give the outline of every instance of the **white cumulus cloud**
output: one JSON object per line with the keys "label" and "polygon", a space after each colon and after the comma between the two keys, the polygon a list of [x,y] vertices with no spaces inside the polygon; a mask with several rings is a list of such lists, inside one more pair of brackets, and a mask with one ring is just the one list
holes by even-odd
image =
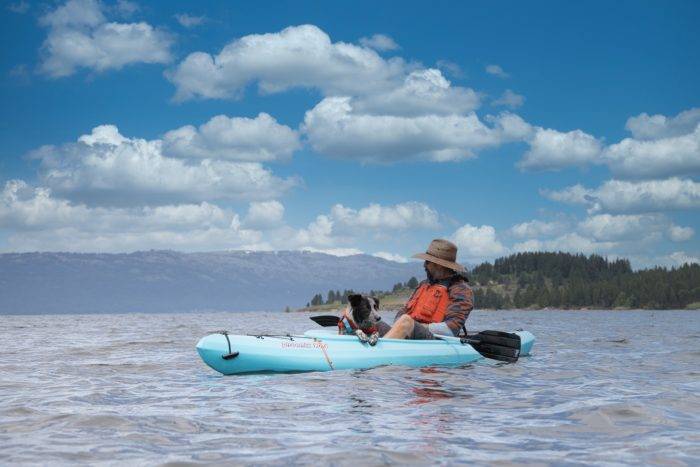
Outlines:
{"label": "white cumulus cloud", "polygon": [[518,165],[524,169],[532,169],[555,170],[567,167],[597,164],[606,164],[616,178],[637,179],[657,179],[672,176],[687,176],[700,173],[700,109],[695,108],[682,112],[674,117],[642,114],[629,119],[626,126],[633,136],[604,147],[601,140],[580,130],[565,133],[552,129],[537,128],[533,137],[524,140],[531,146]]}
{"label": "white cumulus cloud", "polygon": [[501,66],[494,64],[490,64],[485,67],[485,71],[489,74],[496,76],[500,78],[508,78],[509,74],[505,72]]}
{"label": "white cumulus cloud", "polygon": [[509,89],[506,89],[501,96],[493,101],[492,104],[498,106],[503,106],[511,108],[517,108],[523,105],[525,101],[525,97],[516,93]]}
{"label": "white cumulus cloud", "polygon": [[659,114],[651,115],[644,113],[628,119],[626,125],[626,129],[630,131],[635,139],[644,140],[653,140],[685,135],[693,132],[700,123],[700,108],[694,108],[681,112],[674,117],[668,117]]}
{"label": "white cumulus cloud", "polygon": [[618,243],[609,241],[597,241],[589,237],[583,236],[578,233],[574,232],[562,235],[555,238],[546,240],[532,239],[517,243],[512,247],[513,251],[522,252],[545,251],[560,251],[574,253],[592,254],[593,253],[608,253],[618,246]]}
{"label": "white cumulus cloud", "polygon": [[562,132],[551,129],[537,128],[533,137],[528,141],[530,148],[518,164],[521,169],[542,170],[557,170],[571,166],[581,166],[598,161],[602,150],[602,144],[598,139],[580,130],[576,130],[568,132]]}
{"label": "white cumulus cloud", "polygon": [[671,222],[664,216],[655,214],[638,214],[634,215],[626,214],[617,215],[605,214],[597,214],[589,217],[579,223],[578,227],[579,233],[592,238],[598,241],[614,241],[656,239],[671,226]]}
{"label": "white cumulus cloud", "polygon": [[91,134],[82,136],[77,142],[56,146],[45,146],[31,153],[31,157],[40,160],[39,177],[43,185],[66,198],[97,204],[167,204],[175,202],[195,202],[216,199],[269,199],[277,197],[298,183],[295,178],[279,179],[259,163],[247,162],[238,162],[204,159],[189,163],[185,160],[163,156],[163,141],[123,137],[114,125],[103,125],[93,129]]}
{"label": "white cumulus cloud", "polygon": [[[350,208],[339,204],[333,205],[328,213],[319,215],[305,227],[296,229],[286,225],[276,227],[269,231],[270,244],[283,249],[309,249],[313,251],[348,251],[358,254],[357,245],[370,238],[375,241],[379,238],[393,238],[392,235],[411,233],[419,229],[435,229],[440,227],[438,212],[422,203],[408,201],[394,205],[381,205],[374,203],[358,209]],[[248,227],[247,218],[243,225]]]}
{"label": "white cumulus cloud", "polygon": [[95,0],[70,0],[40,18],[40,23],[48,28],[48,34],[42,46],[42,58],[41,70],[53,78],[71,75],[80,67],[102,72],[109,69],[119,69],[132,63],[168,63],[171,59],[170,49],[172,42],[170,35],[144,22],[132,23],[108,22],[104,14],[102,4]]}
{"label": "white cumulus cloud", "polygon": [[259,90],[265,93],[279,92],[294,87],[316,88],[327,94],[359,94],[390,88],[393,81],[404,77],[406,66],[404,61],[398,58],[384,59],[373,49],[343,42],[333,42],[325,32],[313,25],[291,26],[277,33],[253,34],[239,38],[231,42],[215,55],[204,52],[191,53],[167,75],[177,88],[175,100],[183,100],[195,97],[210,98],[238,98],[249,83],[257,83]]}
{"label": "white cumulus cloud", "polygon": [[555,201],[589,206],[589,212],[632,213],[659,212],[678,210],[690,210],[700,208],[700,184],[688,179],[670,178],[665,180],[633,181],[609,180],[596,189],[588,189],[578,184],[559,191],[541,190],[544,196]]}
{"label": "white cumulus cloud", "polygon": [[510,112],[506,111],[496,115],[487,115],[485,120],[492,125],[496,133],[503,142],[513,142],[530,140],[537,129],[525,121],[519,116]]}
{"label": "white cumulus cloud", "polygon": [[668,228],[668,238],[674,242],[681,242],[686,241],[690,239],[694,236],[694,229],[690,227],[684,227],[676,225],[670,225]]}
{"label": "white cumulus cloud", "polygon": [[165,155],[175,157],[221,159],[236,161],[262,162],[288,158],[301,146],[297,132],[288,127],[280,124],[272,117],[265,113],[260,113],[256,118],[228,117],[224,115],[215,116],[199,128],[189,125],[167,132],[163,138],[163,151]]}
{"label": "white cumulus cloud", "polygon": [[648,266],[654,264],[649,254],[658,248],[665,238],[675,242],[686,241],[694,235],[693,228],[677,226],[667,215],[658,213],[646,214],[606,214],[591,215],[575,223],[573,219],[550,222],[535,220],[517,225],[511,228],[511,232],[514,236],[526,239],[513,245],[513,251],[562,251],[589,254],[593,253],[628,257],[636,263]]}
{"label": "white cumulus cloud", "polygon": [[354,106],[360,113],[406,116],[462,113],[478,108],[481,96],[472,89],[452,85],[437,68],[425,68],[397,57],[385,59],[374,50],[377,41],[364,40],[360,45],[332,41],[324,31],[313,25],[291,26],[277,33],[248,35],[234,40],[215,55],[202,52],[192,53],[173,69],[168,71],[167,76],[177,87],[175,100],[184,100],[197,97],[206,98],[240,98],[249,84],[256,84],[261,93],[275,93],[298,87],[316,89],[328,97],[349,96],[354,98]]}
{"label": "white cumulus cloud", "polygon": [[480,106],[480,95],[471,89],[460,87],[453,87],[439,69],[423,69],[414,71],[407,75],[402,83],[397,83],[395,87],[390,90],[355,98],[353,106],[358,113],[377,115],[415,116],[436,114],[441,115],[460,114],[474,110]]}
{"label": "white cumulus cloud", "polygon": [[526,135],[523,139],[530,147],[518,164],[521,169],[544,170],[557,170],[569,167],[581,167],[591,165],[607,165],[616,178],[637,179],[656,179],[672,176],[687,176],[700,173],[700,109],[695,108],[682,112],[674,117],[642,114],[629,119],[626,126],[633,136],[610,145],[604,145],[602,140],[580,130],[564,132],[553,129],[534,127],[534,134]]}
{"label": "white cumulus cloud", "polygon": [[279,201],[273,200],[268,201],[251,202],[247,214],[244,220],[245,227],[260,229],[268,229],[282,225],[285,210],[283,205]]}
{"label": "white cumulus cloud", "polygon": [[436,66],[450,76],[457,78],[465,78],[465,73],[462,69],[459,64],[448,60],[441,59],[436,62]]}
{"label": "white cumulus cloud", "polygon": [[686,264],[700,264],[700,257],[683,252],[679,251],[674,252],[664,258],[668,261],[670,266],[682,266]]}
{"label": "white cumulus cloud", "polygon": [[286,230],[280,239],[280,244],[285,245],[286,248],[297,249],[313,249],[312,251],[322,250],[327,251],[331,248],[336,248],[339,241],[333,234],[333,221],[328,215],[318,215],[307,227],[295,231],[292,229],[284,229]]}
{"label": "white cumulus cloud", "polygon": [[359,41],[362,46],[380,51],[385,51],[396,50],[400,48],[399,46],[390,36],[382,34],[375,34],[370,37],[362,37]]}
{"label": "white cumulus cloud", "polygon": [[434,229],[439,227],[439,217],[436,211],[423,203],[413,202],[407,202],[394,205],[384,206],[374,203],[358,210],[346,207],[340,204],[334,205],[331,210],[330,218],[344,229],[400,230],[415,229]]}
{"label": "white cumulus cloud", "polygon": [[441,162],[458,160],[473,157],[478,149],[497,146],[513,137],[511,130],[523,131],[523,125],[517,125],[516,119],[509,114],[493,119],[494,127],[486,126],[473,111],[465,115],[427,115],[412,117],[403,117],[391,115],[376,115],[355,112],[353,99],[349,97],[331,97],[323,100],[311,110],[306,112],[302,128],[315,151],[328,156],[368,162],[381,162],[386,163],[408,160],[424,159]]}
{"label": "white cumulus cloud", "polygon": [[566,230],[567,226],[566,222],[558,221],[546,222],[538,220],[534,220],[517,224],[511,227],[510,231],[515,237],[522,238],[534,238],[546,236],[551,236],[559,234]]}
{"label": "white cumulus cloud", "polygon": [[39,187],[32,187],[19,179],[7,182],[0,196],[0,227],[9,233],[7,243],[12,251],[89,251],[116,252],[149,249],[176,249],[190,251],[225,249],[255,248],[262,236],[259,232],[242,228],[237,214],[208,203],[136,207],[130,208],[92,207],[53,197],[50,189]]}
{"label": "white cumulus cloud", "polygon": [[489,225],[475,226],[470,224],[466,224],[461,227],[452,235],[452,239],[458,247],[458,256],[462,261],[477,262],[495,258],[506,254],[510,251],[498,240],[495,228]]}
{"label": "white cumulus cloud", "polygon": [[[630,178],[658,178],[675,175],[688,175],[700,172],[700,123],[698,123],[693,130],[685,134],[665,137],[652,140],[627,138],[608,147],[605,152],[606,161],[615,175]],[[680,128],[684,128],[684,125],[678,125],[665,132],[673,134]],[[660,130],[653,134],[664,133]]]}
{"label": "white cumulus cloud", "polygon": [[207,18],[203,15],[199,16],[192,15],[185,13],[180,14],[176,14],[175,17],[179,24],[188,29],[201,25],[205,22]]}

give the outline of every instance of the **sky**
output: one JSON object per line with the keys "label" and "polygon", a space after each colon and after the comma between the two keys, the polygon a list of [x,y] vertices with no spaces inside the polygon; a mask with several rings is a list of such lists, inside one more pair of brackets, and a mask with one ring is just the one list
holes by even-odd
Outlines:
{"label": "sky", "polygon": [[523,251],[558,251],[630,258],[634,267],[675,266],[700,259],[700,3],[692,1],[538,2],[321,2],[95,1],[41,2],[19,0],[3,2],[0,12],[0,252],[52,251],[121,252],[154,249],[189,251],[238,250],[308,250],[340,255],[364,253],[402,262],[440,236],[457,243],[461,262],[472,264]]}

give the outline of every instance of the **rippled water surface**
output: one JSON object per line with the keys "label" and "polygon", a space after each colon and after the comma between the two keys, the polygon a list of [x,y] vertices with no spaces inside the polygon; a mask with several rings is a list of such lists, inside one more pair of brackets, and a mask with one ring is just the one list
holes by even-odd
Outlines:
{"label": "rippled water surface", "polygon": [[364,371],[271,375],[221,376],[202,364],[195,350],[196,340],[211,330],[226,329],[234,333],[301,332],[314,326],[306,314],[252,313],[0,316],[0,464],[28,463],[147,464],[221,463],[332,463],[337,465],[465,463],[488,464],[633,464],[698,465],[700,461],[700,312],[619,312],[502,311],[472,313],[470,329],[530,329],[537,337],[533,355],[511,365],[480,363],[458,368],[422,368],[385,367]]}

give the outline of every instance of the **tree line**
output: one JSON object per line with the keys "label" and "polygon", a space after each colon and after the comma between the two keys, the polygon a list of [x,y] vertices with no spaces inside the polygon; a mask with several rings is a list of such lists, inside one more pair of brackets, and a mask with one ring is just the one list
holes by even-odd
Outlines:
{"label": "tree line", "polygon": [[[357,293],[351,289],[346,289],[342,293],[338,290],[329,290],[324,301],[323,294],[319,293],[313,296],[311,300],[307,302],[306,307],[314,306],[327,305],[338,303],[344,305],[348,303],[348,296]],[[413,289],[417,287],[418,281],[415,277],[411,277],[406,283],[399,282],[393,285],[392,293],[396,293],[408,289]],[[375,297],[386,296],[389,292],[377,290],[370,290],[368,295]]]}
{"label": "tree line", "polygon": [[599,255],[586,256],[581,254],[535,252],[516,254],[495,260],[493,264],[483,263],[472,270],[471,279],[475,295],[475,303],[478,308],[577,308],[646,308],[661,309],[684,308],[693,303],[700,302],[700,265],[695,263],[669,269],[662,267],[633,271],[628,260],[624,259],[609,260]]}
{"label": "tree line", "polygon": [[[493,309],[526,308],[561,308],[566,309],[585,308],[639,308],[662,309],[685,308],[692,304],[700,302],[700,265],[694,263],[672,268],[658,267],[634,271],[627,259],[610,260],[599,255],[574,254],[559,252],[527,252],[496,259],[493,263],[485,262],[473,268],[469,275],[474,294],[475,307]],[[347,296],[356,292],[351,290],[339,291],[330,290],[326,295],[316,294],[306,307],[336,303],[347,304]],[[408,282],[395,284],[391,292],[372,290],[368,294],[379,297],[416,288],[419,282],[413,276]]]}

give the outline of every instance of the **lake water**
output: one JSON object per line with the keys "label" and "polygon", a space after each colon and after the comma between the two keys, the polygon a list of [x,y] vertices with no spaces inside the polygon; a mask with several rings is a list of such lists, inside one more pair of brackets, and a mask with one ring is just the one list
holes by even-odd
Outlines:
{"label": "lake water", "polygon": [[525,328],[537,336],[533,355],[513,365],[482,363],[456,368],[423,368],[383,367],[370,370],[278,375],[222,376],[202,364],[194,348],[198,338],[212,330],[227,329],[234,333],[299,333],[314,326],[307,314],[249,313],[0,316],[0,464],[32,463],[49,464],[303,464],[370,465],[391,463],[410,464],[534,464],[579,465],[591,463],[613,465],[637,464],[700,465],[700,313],[679,311],[599,312],[520,311],[476,312],[469,318],[469,330]]}

